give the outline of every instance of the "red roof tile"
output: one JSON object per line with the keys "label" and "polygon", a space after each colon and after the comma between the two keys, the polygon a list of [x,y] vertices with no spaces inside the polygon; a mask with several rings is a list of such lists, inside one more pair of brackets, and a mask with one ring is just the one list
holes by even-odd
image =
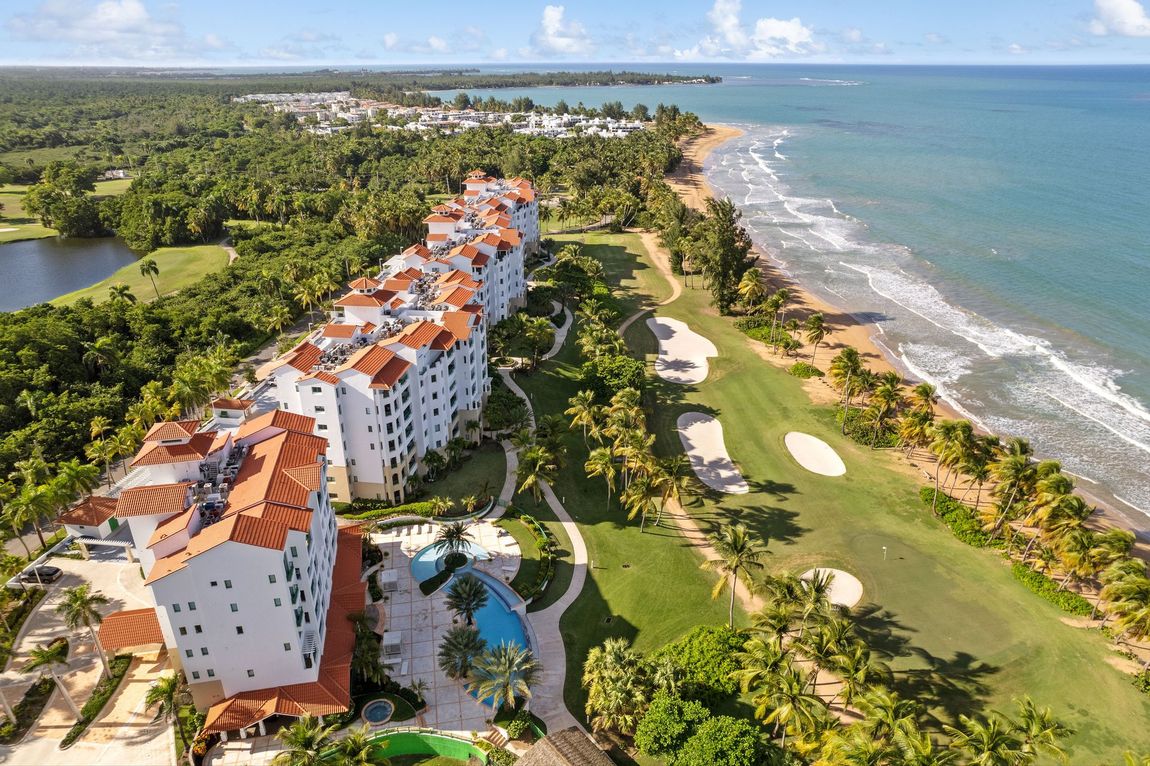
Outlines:
{"label": "red roof tile", "polygon": [[68,524],[84,526],[98,526],[116,514],[117,500],[111,498],[99,496],[91,496],[66,512],[60,515],[56,520],[61,524]]}
{"label": "red roof tile", "polygon": [[135,517],[161,515],[167,516],[182,513],[187,507],[189,482],[153,485],[125,489],[118,497],[116,515],[121,519]]}
{"label": "red roof tile", "polygon": [[200,420],[189,419],[178,421],[165,421],[154,424],[144,436],[143,441],[148,442],[168,440],[187,439],[194,435],[199,430]]}
{"label": "red roof tile", "polygon": [[273,428],[309,434],[314,430],[315,419],[304,415],[283,410],[273,410],[250,420],[241,426],[235,433],[235,439],[239,441],[249,437],[266,428]]}
{"label": "red roof tile", "polygon": [[126,648],[141,647],[164,643],[164,637],[154,608],[120,611],[108,615],[103,618],[98,631],[98,641],[106,653],[114,653]]}
{"label": "red roof tile", "polygon": [[256,403],[253,399],[242,399],[220,398],[213,401],[210,405],[212,409],[237,410],[243,411],[248,409]]}

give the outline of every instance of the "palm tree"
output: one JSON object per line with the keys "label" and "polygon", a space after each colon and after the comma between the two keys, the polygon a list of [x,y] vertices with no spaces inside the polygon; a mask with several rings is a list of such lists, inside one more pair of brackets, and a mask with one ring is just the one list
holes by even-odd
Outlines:
{"label": "palm tree", "polygon": [[725,525],[720,533],[713,533],[708,536],[709,542],[718,555],[717,559],[704,561],[701,567],[718,572],[722,575],[712,591],[712,598],[716,598],[728,584],[730,588],[729,617],[729,627],[733,628],[733,621],[736,585],[739,577],[749,578],[752,572],[762,569],[764,565],[761,558],[767,553],[765,542],[758,539],[750,533],[743,523]]}
{"label": "palm tree", "polygon": [[588,477],[600,476],[604,478],[607,488],[607,507],[610,507],[611,496],[615,486],[615,480],[616,470],[613,453],[610,447],[597,447],[591,451],[584,467]]}
{"label": "palm tree", "polygon": [[950,745],[952,749],[962,751],[973,766],[1009,766],[1033,762],[1023,749],[1023,742],[1011,725],[997,716],[993,716],[987,719],[978,719],[964,715],[959,715],[960,727],[944,725],[944,729],[951,737]]}
{"label": "palm tree", "polygon": [[489,592],[486,585],[472,574],[468,573],[456,578],[449,587],[446,599],[446,605],[458,616],[464,618],[467,626],[474,626],[474,614],[482,609],[487,603],[489,598]]}
{"label": "palm tree", "polygon": [[330,754],[341,764],[346,764],[350,766],[389,766],[391,761],[379,755],[378,751],[386,747],[388,742],[378,743],[374,740],[374,736],[366,724],[348,731],[342,738],[337,740]]}
{"label": "palm tree", "polygon": [[529,650],[514,643],[501,642],[499,646],[489,650],[480,657],[473,668],[469,690],[482,700],[490,700],[493,709],[497,711],[504,707],[514,707],[517,699],[529,700],[531,696],[531,686],[535,684],[541,671],[540,665]]}
{"label": "palm tree", "polygon": [[[447,514],[455,507],[455,502],[453,499],[441,496],[435,496],[429,500],[430,510],[433,517],[439,517]],[[439,534],[442,535],[446,527],[441,527]]]}
{"label": "palm tree", "polygon": [[787,729],[792,727],[799,731],[815,728],[825,712],[825,705],[818,696],[809,691],[809,681],[806,675],[794,668],[790,668],[775,676],[772,682],[763,687],[753,701],[756,706],[755,716],[767,724],[771,724],[781,736],[780,746],[785,748]]}
{"label": "palm tree", "polygon": [[640,534],[644,532],[646,519],[649,512],[654,506],[654,499],[652,494],[653,484],[651,477],[645,474],[635,477],[621,496],[622,503],[628,512],[628,520],[632,520],[636,516],[640,516],[641,520]]}
{"label": "palm tree", "polygon": [[445,633],[438,652],[438,663],[440,668],[449,678],[458,679],[467,678],[476,660],[486,650],[486,643],[476,628],[468,626],[455,626]]}
{"label": "palm tree", "polygon": [[536,502],[540,502],[543,482],[552,482],[558,470],[558,466],[555,456],[547,448],[536,444],[526,448],[521,452],[517,470],[518,492],[529,490]]}
{"label": "palm tree", "polygon": [[188,745],[183,728],[178,721],[178,714],[186,698],[186,687],[179,673],[175,672],[158,677],[147,690],[145,698],[145,708],[159,707],[153,720],[176,725],[176,732],[186,751]]}
{"label": "palm tree", "polygon": [[100,624],[103,618],[97,607],[105,606],[109,603],[108,599],[100,593],[90,591],[90,584],[86,583],[66,590],[63,598],[56,608],[56,612],[61,615],[65,624],[70,630],[77,631],[82,627],[87,628],[103,667],[105,676],[110,677],[111,673],[107,660],[96,635],[95,626]]}
{"label": "palm tree", "polygon": [[433,546],[436,551],[448,554],[461,552],[466,549],[473,538],[465,523],[456,521],[449,524],[444,524],[439,527]]}
{"label": "palm tree", "polygon": [[161,297],[154,277],[159,275],[160,271],[158,266],[154,259],[148,258],[141,261],[139,267],[140,274],[149,278],[153,286],[157,300]]}
{"label": "palm tree", "polygon": [[29,653],[29,659],[22,668],[26,672],[37,670],[48,673],[52,678],[69,708],[78,721],[82,718],[82,712],[64,685],[58,674],[58,668],[68,668],[68,658],[69,646],[67,640],[58,640],[48,645],[32,649]]}
{"label": "palm tree", "polygon": [[122,282],[118,282],[109,288],[110,300],[114,303],[119,303],[126,304],[135,303],[137,299],[128,286]]}
{"label": "palm tree", "polygon": [[933,416],[934,412],[934,406],[938,399],[936,387],[929,383],[923,382],[918,384],[912,389],[910,397],[912,411],[919,412]]}
{"label": "palm tree", "polygon": [[594,392],[590,390],[580,390],[569,401],[570,406],[563,413],[571,417],[571,427],[578,426],[582,428],[585,446],[588,442],[588,429],[598,420],[598,409],[594,402],[595,398]]}
{"label": "palm tree", "polygon": [[333,743],[332,737],[337,727],[333,725],[325,727],[320,720],[310,715],[305,715],[289,726],[282,728],[276,735],[283,748],[275,757],[272,762],[278,766],[317,766],[324,761],[324,753]]}
{"label": "palm tree", "polygon": [[743,273],[737,287],[738,294],[745,305],[749,306],[757,304],[762,300],[765,293],[761,271],[756,267],[752,267]]}
{"label": "palm tree", "polygon": [[826,337],[831,330],[825,323],[824,315],[820,312],[816,312],[808,316],[803,326],[805,330],[806,339],[808,343],[812,344],[811,364],[814,365],[815,357],[819,345]]}
{"label": "palm tree", "polygon": [[1012,722],[1016,734],[1022,738],[1022,752],[1035,759],[1045,754],[1064,760],[1067,754],[1059,743],[1074,733],[1072,730],[1053,717],[1050,707],[1037,707],[1028,695],[1015,701],[1019,709],[1019,717]]}
{"label": "palm tree", "polygon": [[683,494],[688,491],[691,485],[691,475],[689,471],[689,461],[685,454],[679,453],[660,461],[655,476],[655,487],[661,491],[661,500],[655,526],[659,526],[664,508],[668,502],[673,501],[678,504],[682,503]]}

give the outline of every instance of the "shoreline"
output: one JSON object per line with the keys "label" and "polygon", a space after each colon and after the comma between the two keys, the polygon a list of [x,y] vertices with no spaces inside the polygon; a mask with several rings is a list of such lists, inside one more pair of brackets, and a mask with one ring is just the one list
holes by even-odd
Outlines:
{"label": "shoreline", "polygon": [[[756,265],[774,287],[787,287],[791,297],[788,310],[797,309],[802,313],[822,312],[828,324],[834,328],[818,352],[833,355],[847,345],[857,349],[864,363],[877,372],[896,371],[910,382],[918,379],[901,365],[891,352],[874,338],[879,328],[874,323],[861,320],[850,311],[821,298],[790,275],[783,273],[769,252],[755,246],[751,249]],[[719,147],[743,135],[744,131],[736,127],[720,123],[708,123],[706,132],[686,140],[679,146],[684,159],[665,180],[687,205],[697,210],[705,209],[707,198],[718,197],[703,171],[707,158]],[[1097,509],[1087,523],[1102,528],[1118,527],[1133,532],[1138,540],[1133,554],[1150,561],[1150,524],[1145,516],[1139,520],[1131,516],[1137,509],[1127,512],[1092,494],[1077,482],[1076,492]],[[804,381],[804,388],[814,404],[831,404],[838,400],[838,394],[824,378],[812,378]],[[970,419],[980,433],[988,433],[956,405],[940,397],[936,410],[941,417],[948,419]],[[891,461],[894,467],[916,478],[934,478],[911,457]],[[788,367],[797,359],[772,355],[767,347],[758,344],[755,348],[761,358],[778,367]]]}

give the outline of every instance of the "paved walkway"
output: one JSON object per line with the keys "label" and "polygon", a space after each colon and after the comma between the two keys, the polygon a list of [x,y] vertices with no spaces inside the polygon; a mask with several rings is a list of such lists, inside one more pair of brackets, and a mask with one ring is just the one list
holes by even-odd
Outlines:
{"label": "paved walkway", "polygon": [[621,323],[617,331],[621,338],[631,324],[657,307],[667,305],[678,299],[682,293],[682,285],[671,270],[669,262],[663,258],[664,251],[655,233],[648,231],[639,231],[638,234],[656,267],[669,283],[672,292],[669,297],[657,303],[652,308],[644,308],[630,316]]}
{"label": "paved walkway", "polygon": [[562,348],[566,340],[568,333],[574,322],[574,318],[570,310],[556,301],[552,301],[553,309],[552,317],[561,311],[564,315],[565,319],[563,326],[556,329],[553,345],[550,350],[541,357],[541,361],[545,361],[549,360],[558,354]]}
{"label": "paved walkway", "polygon": [[[549,730],[554,731],[571,726],[583,727],[565,706],[563,693],[566,677],[566,652],[560,628],[560,620],[564,612],[579,596],[586,581],[588,560],[586,546],[578,527],[546,481],[541,486],[544,498],[571,540],[573,575],[567,590],[559,600],[545,609],[528,615],[537,640],[536,655],[543,667],[541,679],[533,689],[532,711],[547,722]],[[510,390],[520,397],[527,405],[531,427],[535,427],[535,415],[530,399],[507,371],[500,369],[499,373]]]}

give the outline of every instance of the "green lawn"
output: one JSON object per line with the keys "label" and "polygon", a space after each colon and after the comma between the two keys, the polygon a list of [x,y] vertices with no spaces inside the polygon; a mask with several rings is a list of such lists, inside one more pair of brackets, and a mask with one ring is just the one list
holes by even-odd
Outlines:
{"label": "green lawn", "polygon": [[[1150,700],[1132,687],[1130,677],[1107,665],[1110,648],[1101,634],[1065,626],[1057,609],[1022,588],[996,553],[971,549],[955,539],[918,501],[916,483],[891,467],[888,456],[856,446],[839,435],[830,409],[811,405],[798,380],[759,359],[746,338],[710,308],[704,291],[693,289],[657,313],[682,320],[714,342],[720,352],[705,383],[688,387],[654,381],[652,427],[661,454],[682,449],[674,426],[679,413],[705,411],[722,419],[728,449],[753,488],[746,496],[709,496],[689,509],[706,525],[727,518],[740,519],[769,540],[771,570],[801,572],[815,565],[838,567],[854,573],[864,584],[866,595],[855,616],[870,644],[890,654],[899,692],[932,706],[938,718],[949,721],[960,713],[1011,708],[1011,698],[1025,693],[1050,706],[1074,729],[1072,763],[1116,763],[1125,749],[1150,750]],[[582,710],[577,669],[588,647],[613,634],[633,638],[640,649],[652,649],[696,624],[723,620],[722,610],[706,597],[713,576],[697,570],[697,556],[676,537],[660,530],[643,536],[615,510],[604,510],[604,485],[567,469],[556,484],[583,527],[595,568],[582,597],[564,617],[563,630],[569,648],[566,699],[574,713]],[[792,429],[818,435],[839,450],[849,470],[843,478],[829,478],[807,473],[793,461],[782,440]],[[624,276],[622,302],[639,300],[647,274],[660,278],[639,246],[598,235],[609,274]],[[542,412],[556,412],[574,389],[574,351],[569,347],[556,361],[521,384],[533,393]],[[637,321],[626,334],[635,351],[653,357],[655,342],[645,324]],[[634,269],[615,262],[625,247],[641,255]],[[568,466],[580,463],[584,452],[579,437],[573,437]]]}
{"label": "green lawn", "polygon": [[462,498],[473,495],[481,498],[486,495],[498,495],[503,485],[506,469],[506,459],[500,443],[488,441],[470,454],[458,468],[444,471],[442,476],[434,482],[427,485],[426,499],[435,496],[448,497],[456,501],[456,512],[463,512]]}
{"label": "green lawn", "polygon": [[[29,185],[25,184],[10,184],[0,186],[0,204],[3,208],[0,212],[0,243],[56,236],[56,231],[41,225],[38,220],[27,215],[23,207],[23,196]],[[113,196],[124,193],[131,184],[131,179],[119,179],[107,181],[96,182],[94,195]],[[10,232],[5,229],[15,229]]]}
{"label": "green lawn", "polygon": [[146,256],[155,260],[160,272],[156,279],[156,289],[148,276],[140,275],[139,261],[123,266],[107,278],[88,287],[58,297],[49,302],[55,305],[68,305],[83,298],[90,298],[94,301],[101,302],[108,299],[110,287],[120,282],[125,283],[139,300],[146,302],[155,299],[157,287],[161,295],[172,293],[197,281],[206,274],[222,269],[228,262],[227,253],[218,245],[202,245],[200,246],[161,248]]}

